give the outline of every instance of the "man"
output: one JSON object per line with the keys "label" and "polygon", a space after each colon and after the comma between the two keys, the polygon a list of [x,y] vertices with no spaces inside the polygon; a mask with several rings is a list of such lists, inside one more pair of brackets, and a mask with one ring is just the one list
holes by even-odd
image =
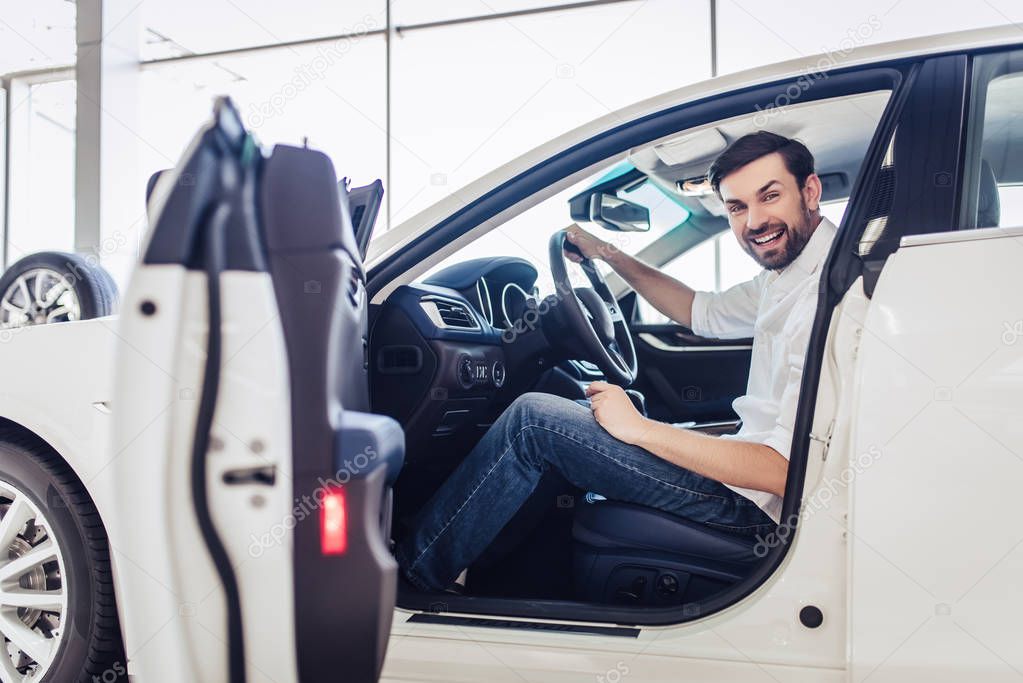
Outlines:
{"label": "man", "polygon": [[651,420],[638,412],[622,387],[595,381],[587,389],[591,409],[569,399],[542,393],[527,393],[513,402],[421,512],[415,530],[397,546],[397,557],[405,578],[422,590],[444,589],[478,557],[531,494],[544,471],[554,467],[573,485],[614,499],[657,508],[720,530],[751,537],[772,530],[779,520],[803,364],[815,308],[820,271],[837,228],[820,214],[821,185],[809,150],[800,142],[764,131],[739,138],[712,163],[708,178],[726,209],[731,230],[741,245],[764,269],[755,279],[719,293],[699,292],[571,225],[567,238],[588,258],[601,258],[664,315],[706,337],[754,339],[747,393],[732,404],[743,425],[734,436],[713,437]]}

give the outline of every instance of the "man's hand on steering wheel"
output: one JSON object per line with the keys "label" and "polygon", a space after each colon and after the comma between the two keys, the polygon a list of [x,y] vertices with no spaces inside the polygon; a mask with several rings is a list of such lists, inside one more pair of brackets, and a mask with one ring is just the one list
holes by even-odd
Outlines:
{"label": "man's hand on steering wheel", "polygon": [[[627,386],[635,380],[637,369],[637,357],[627,322],[615,298],[603,276],[590,259],[596,256],[606,260],[614,246],[596,238],[574,225],[554,233],[549,243],[549,257],[555,286],[561,297],[557,315],[551,317],[552,325],[560,328],[550,330],[552,339],[560,339],[570,357],[591,360],[611,382]],[[572,282],[567,266],[569,260],[581,264],[591,287],[577,286]]]}
{"label": "man's hand on steering wheel", "polygon": [[568,259],[576,263],[582,263],[584,258],[592,260],[597,258],[605,259],[612,247],[608,242],[599,239],[583,229],[578,224],[574,223],[566,228],[566,241],[574,246],[579,251],[570,250],[566,244],[565,254]]}

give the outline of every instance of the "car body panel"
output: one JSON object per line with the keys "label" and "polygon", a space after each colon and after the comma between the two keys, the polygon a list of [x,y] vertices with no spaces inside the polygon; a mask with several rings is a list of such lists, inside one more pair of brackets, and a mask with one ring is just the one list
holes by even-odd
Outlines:
{"label": "car body panel", "polygon": [[1023,595],[1018,578],[1023,569],[1023,539],[1018,522],[1023,516],[1019,485],[1023,471],[1023,423],[1019,418],[1023,400],[1023,315],[1019,304],[1023,285],[1023,230],[997,228],[907,237],[882,272],[863,326],[856,380],[860,393],[854,423],[854,453],[876,450],[878,458],[852,482],[851,546],[851,635],[853,680],[861,680],[879,666],[871,681],[906,681],[940,669],[948,681],[980,677],[987,681],[1016,680],[1023,665],[1015,616],[1023,609]]}
{"label": "car body panel", "polygon": [[0,375],[4,377],[0,400],[0,416],[32,431],[65,457],[77,476],[87,484],[102,517],[108,517],[110,496],[109,465],[119,451],[111,442],[114,354],[119,344],[116,316],[82,321],[0,330]]}

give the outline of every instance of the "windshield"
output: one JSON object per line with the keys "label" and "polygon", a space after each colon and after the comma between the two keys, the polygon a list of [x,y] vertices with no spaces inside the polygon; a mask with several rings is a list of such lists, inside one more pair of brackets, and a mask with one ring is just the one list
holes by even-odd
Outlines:
{"label": "windshield", "polygon": [[[540,296],[555,293],[547,253],[548,241],[554,232],[572,224],[569,212],[569,199],[612,175],[605,171],[590,177],[541,202],[449,256],[425,273],[421,279],[453,264],[480,257],[513,256],[522,258],[532,263],[539,273],[537,284]],[[646,207],[650,210],[651,228],[646,232],[619,232],[607,230],[588,222],[581,223],[582,227],[626,253],[635,254],[671,230],[681,226],[689,217],[689,212],[649,180],[631,186],[629,190],[619,192],[618,196]],[[587,284],[580,269],[574,268],[572,276],[580,285]],[[605,272],[611,270],[601,261],[598,266]]]}

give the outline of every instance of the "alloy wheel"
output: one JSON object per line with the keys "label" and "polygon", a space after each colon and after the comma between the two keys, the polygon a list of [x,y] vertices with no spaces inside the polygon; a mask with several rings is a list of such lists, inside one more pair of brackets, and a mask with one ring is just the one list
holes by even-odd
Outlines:
{"label": "alloy wheel", "polygon": [[3,646],[0,656],[0,682],[17,683],[39,680],[54,662],[63,639],[63,627],[67,610],[64,563],[60,546],[51,526],[34,502],[15,486],[0,479],[0,636]]}
{"label": "alloy wheel", "polygon": [[34,268],[23,273],[10,285],[0,298],[0,327],[5,328],[79,320],[81,313],[81,305],[70,280],[63,274],[47,268]]}

